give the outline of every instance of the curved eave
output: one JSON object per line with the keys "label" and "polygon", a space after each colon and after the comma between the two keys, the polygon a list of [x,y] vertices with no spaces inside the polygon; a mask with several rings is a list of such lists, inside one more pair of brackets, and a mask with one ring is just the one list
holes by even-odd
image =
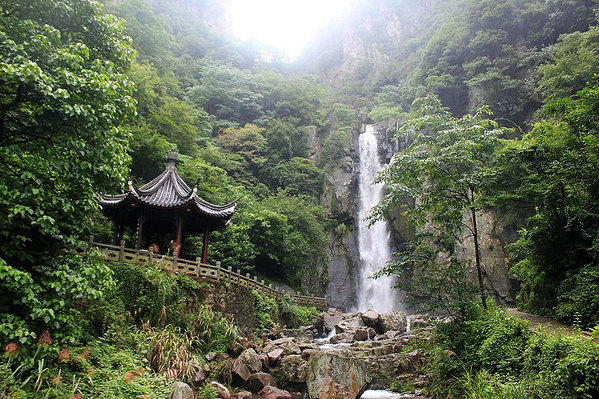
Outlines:
{"label": "curved eave", "polygon": [[[99,203],[104,207],[117,207],[128,203],[128,198],[131,203],[135,203],[149,208],[166,210],[189,209],[194,211],[203,216],[228,222],[235,212],[237,201],[232,202],[221,206],[212,204],[202,199],[194,192],[188,198],[182,199],[175,202],[165,203],[157,203],[156,199],[151,196],[140,195],[135,189],[131,188],[128,193],[114,196],[100,194]],[[149,196],[152,200],[146,200]]]}
{"label": "curved eave", "polygon": [[107,206],[112,207],[121,205],[128,197],[128,193],[123,193],[125,194],[116,195],[112,195],[98,194],[97,198],[96,199],[101,206]]}

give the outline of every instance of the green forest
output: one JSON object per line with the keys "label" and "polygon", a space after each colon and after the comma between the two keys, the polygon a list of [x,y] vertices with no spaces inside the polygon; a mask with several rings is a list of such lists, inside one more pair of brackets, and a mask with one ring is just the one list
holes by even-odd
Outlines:
{"label": "green forest", "polygon": [[[254,291],[246,296],[253,322],[247,326],[232,317],[230,287],[217,287],[161,268],[105,261],[98,251],[88,249],[88,236],[110,243],[113,225],[100,214],[97,193],[121,194],[130,180],[139,186],[163,171],[168,151],[179,153],[178,173],[204,200],[221,205],[239,199],[235,215],[226,229],[211,234],[208,263],[218,262],[308,295],[327,296],[329,248],[347,236],[351,220],[330,198],[330,178],[353,159],[353,138],[365,122],[383,126],[389,141],[406,143],[378,175],[386,190],[384,200],[372,210],[370,220],[404,219],[410,239],[379,273],[400,276],[399,287],[419,311],[440,312],[450,319],[438,325],[422,349],[429,354],[427,398],[591,398],[599,396],[599,65],[598,2],[590,0],[438,0],[408,24],[399,42],[384,34],[387,15],[416,15],[425,2],[414,0],[380,0],[357,3],[326,27],[293,63],[278,50],[258,42],[244,42],[210,24],[211,15],[225,12],[219,0],[29,0],[0,2],[0,346],[0,398],[167,398],[174,380],[190,382],[208,364],[207,353],[225,353],[243,337],[259,340],[259,330],[310,325],[317,310],[296,305],[289,296],[278,303]],[[573,336],[531,331],[525,322],[504,312],[489,285],[476,222],[489,213],[497,214],[518,233],[506,246],[510,274],[517,283],[517,309],[559,321],[587,335]],[[355,24],[354,35],[381,57],[363,58],[348,67],[343,45],[344,24]],[[202,251],[201,237],[188,237],[180,256],[194,260]],[[473,237],[475,257],[465,260],[455,249],[463,236]],[[217,398],[211,384],[195,384],[196,398]],[[224,363],[212,364],[213,378],[226,375]],[[381,22],[377,29],[358,24],[357,17]],[[132,248],[135,236],[127,231],[124,241]]]}

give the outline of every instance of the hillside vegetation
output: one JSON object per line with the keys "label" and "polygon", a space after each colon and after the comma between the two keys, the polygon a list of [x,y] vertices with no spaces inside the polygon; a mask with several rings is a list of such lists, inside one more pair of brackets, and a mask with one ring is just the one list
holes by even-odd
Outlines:
{"label": "hillside vegetation", "polygon": [[[373,218],[387,219],[401,211],[414,230],[411,242],[379,273],[398,274],[410,298],[451,315],[452,322],[438,328],[432,346],[430,394],[438,397],[592,397],[597,394],[597,350],[594,342],[529,333],[526,326],[495,309],[489,297],[484,258],[465,259],[455,252],[461,236],[477,236],[477,216],[490,210],[515,217],[519,230],[517,240],[509,246],[511,271],[520,281],[518,307],[588,329],[599,325],[599,87],[597,82],[599,41],[593,0],[452,0],[448,1],[382,0],[362,4],[330,26],[327,38],[305,53],[303,63],[289,65],[276,50],[257,43],[238,43],[220,23],[221,3],[215,0],[177,1],[10,0],[0,3],[0,342],[6,350],[0,364],[0,397],[167,397],[172,378],[191,382],[210,352],[225,352],[241,333],[252,335],[252,329],[307,324],[316,310],[298,307],[288,298],[279,304],[254,292],[245,296],[250,325],[242,332],[226,303],[235,297],[229,287],[210,287],[189,278],[165,273],[165,269],[105,262],[84,244],[89,234],[108,243],[112,227],[99,213],[95,193],[119,193],[129,180],[144,183],[162,171],[167,151],[179,152],[178,172],[205,199],[218,205],[240,198],[237,212],[228,228],[211,236],[209,260],[285,284],[301,292],[323,295],[327,284],[327,234],[339,227],[323,199],[326,175],[347,161],[353,129],[368,119],[392,127],[388,133],[408,144],[379,177],[388,186],[386,199],[373,211]],[[363,58],[349,69],[343,25],[357,24],[353,36],[382,57]],[[399,35],[379,34],[393,15],[408,15],[422,5],[431,9]],[[191,237],[183,244],[183,257],[197,257],[202,243]],[[214,397],[209,388],[198,386],[198,396]],[[359,25],[358,15],[380,23]]]}

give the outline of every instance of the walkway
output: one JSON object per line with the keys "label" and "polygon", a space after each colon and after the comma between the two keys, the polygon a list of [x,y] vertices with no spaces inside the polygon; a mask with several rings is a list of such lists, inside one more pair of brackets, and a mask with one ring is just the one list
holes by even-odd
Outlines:
{"label": "walkway", "polygon": [[535,329],[539,326],[541,326],[546,330],[552,333],[563,332],[569,335],[575,335],[582,334],[586,336],[590,336],[592,334],[588,331],[583,331],[564,324],[549,318],[535,315],[519,311],[514,308],[506,308],[507,313],[514,315],[523,319],[529,321],[531,329]]}
{"label": "walkway", "polygon": [[90,236],[89,245],[99,250],[107,261],[119,261],[141,265],[161,263],[169,270],[178,273],[183,273],[189,276],[206,280],[210,282],[219,282],[257,290],[278,300],[287,294],[300,306],[313,306],[320,311],[328,309],[326,298],[302,295],[297,293],[289,294],[269,284],[267,285],[264,280],[259,281],[256,276],[251,277],[249,273],[243,274],[238,268],[235,272],[230,266],[226,268],[222,267],[218,261],[216,265],[202,264],[199,258],[193,261],[181,258],[155,254],[150,250],[138,250],[126,248],[123,241],[118,245],[111,245],[94,242],[94,237]]}

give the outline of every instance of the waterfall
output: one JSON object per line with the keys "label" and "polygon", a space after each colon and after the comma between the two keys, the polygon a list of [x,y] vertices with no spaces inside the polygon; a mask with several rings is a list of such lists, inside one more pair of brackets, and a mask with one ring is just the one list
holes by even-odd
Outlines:
{"label": "waterfall", "polygon": [[366,131],[359,136],[360,173],[359,182],[359,192],[360,202],[358,214],[359,220],[358,241],[360,257],[360,269],[358,289],[358,298],[357,307],[360,312],[370,309],[382,312],[397,310],[398,304],[397,295],[393,286],[394,277],[385,276],[375,279],[368,278],[385,265],[387,261],[391,259],[391,252],[389,246],[389,230],[385,221],[378,221],[369,228],[367,218],[373,206],[379,203],[383,196],[383,184],[373,184],[377,174],[381,169],[378,151],[378,144],[373,125],[366,125]]}

